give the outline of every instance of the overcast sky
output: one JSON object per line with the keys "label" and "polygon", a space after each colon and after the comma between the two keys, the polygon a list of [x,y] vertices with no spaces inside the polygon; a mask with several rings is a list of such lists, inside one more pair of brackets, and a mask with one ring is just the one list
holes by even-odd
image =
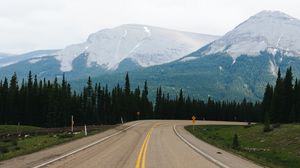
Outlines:
{"label": "overcast sky", "polygon": [[168,28],[208,34],[221,35],[232,29],[241,22],[262,10],[279,10],[300,19],[300,0],[0,0],[0,52],[15,53],[20,53],[40,49],[63,48],[67,45],[85,41],[88,35],[101,29],[115,27],[122,24],[134,23],[139,24],[143,24]]}

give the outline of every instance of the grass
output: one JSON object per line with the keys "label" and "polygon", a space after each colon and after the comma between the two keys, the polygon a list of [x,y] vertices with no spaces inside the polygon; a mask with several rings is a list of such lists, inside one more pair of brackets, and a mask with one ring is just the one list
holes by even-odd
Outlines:
{"label": "grass", "polygon": [[[186,126],[185,129],[192,133],[196,137],[218,147],[237,154],[247,158],[248,159],[263,165],[274,168],[290,168],[299,167],[300,163],[300,124],[284,124],[270,132],[264,133],[263,130],[263,125],[258,124],[250,127],[240,126],[225,126],[221,125],[215,126],[212,125],[208,126],[195,126],[195,130],[193,132],[192,126]],[[238,136],[238,138],[240,145],[240,150],[235,150],[231,148],[235,132]]]}
{"label": "grass", "polygon": [[43,129],[43,128],[32,126],[25,126],[9,125],[0,125],[0,135],[3,134],[9,134],[21,132],[28,132],[37,131]]}
{"label": "grass", "polygon": [[[60,133],[51,133],[44,135],[31,135],[25,138],[24,136],[19,137],[15,137],[1,138],[0,141],[0,160],[6,160],[14,157],[31,153],[50,147],[84,137],[84,132],[82,131],[80,132],[75,133],[77,134],[71,134],[66,132]],[[0,125],[0,134],[4,133],[9,134],[15,133],[16,131],[17,126],[9,125]],[[43,129],[45,128],[43,128],[27,126],[18,127],[20,128],[24,131],[35,131]],[[101,127],[97,129],[95,129],[92,131],[88,132],[88,135],[93,135],[100,132],[104,131],[112,127]]]}

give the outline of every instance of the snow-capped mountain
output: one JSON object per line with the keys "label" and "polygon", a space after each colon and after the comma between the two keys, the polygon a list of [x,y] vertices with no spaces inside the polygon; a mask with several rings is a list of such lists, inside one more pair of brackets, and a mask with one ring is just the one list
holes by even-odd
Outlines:
{"label": "snow-capped mountain", "polygon": [[13,54],[3,53],[0,52],[0,59],[11,56],[13,56]]}
{"label": "snow-capped mountain", "polygon": [[86,56],[86,66],[90,67],[94,65],[99,66],[107,70],[116,70],[121,62],[126,59],[131,61],[142,67],[147,67],[167,63],[178,59],[213,41],[219,37],[208,35],[171,30],[167,29],[150,26],[142,25],[129,24],[110,29],[105,29],[90,35],[86,41],[82,43],[69,46],[59,52],[55,58],[60,61],[60,70],[64,72],[72,71],[73,67],[73,61],[80,56]]}
{"label": "snow-capped mountain", "polygon": [[[172,92],[177,89],[181,88],[191,96],[205,99],[209,96],[215,99],[227,100],[228,99],[242,100],[244,98],[255,100],[261,99],[267,83],[274,84],[277,76],[278,68],[284,74],[286,69],[291,66],[293,69],[294,77],[300,79],[300,21],[283,13],[276,11],[262,11],[248,19],[220,38],[192,53],[180,59],[170,63],[148,68],[130,73],[135,79],[131,81],[133,85],[141,81],[147,80],[150,88],[156,88],[162,85],[164,90]],[[120,76],[107,76],[103,75],[97,79],[103,83],[109,83],[105,81],[114,81],[121,80]]]}
{"label": "snow-capped mountain", "polygon": [[278,52],[282,52],[286,56],[300,56],[300,20],[299,20],[279,11],[263,11],[259,13],[249,18],[249,19],[242,23],[219,39],[213,42],[203,49],[202,54],[209,55],[217,53],[226,53],[231,56],[235,61],[237,57],[243,55],[254,56],[258,56],[261,51],[267,51],[274,55]]}
{"label": "snow-capped mountain", "polygon": [[[0,61],[0,68],[3,67],[10,66],[8,65],[13,65],[17,63],[25,60],[37,58],[44,57],[51,55],[58,52],[60,50],[37,50],[35,51],[34,51],[18,55],[5,54]],[[1,53],[0,56],[1,58]]]}
{"label": "snow-capped mountain", "polygon": [[68,46],[64,49],[60,50],[55,50],[37,51],[25,54],[0,59],[0,77],[9,76],[16,71],[20,79],[27,76],[30,70],[40,78],[52,78],[55,76],[61,76],[64,72],[69,80],[86,78],[89,76],[97,76],[108,73],[130,71],[155,65],[158,65],[174,61],[194,51],[218,38],[217,36],[186,32],[144,25],[129,24],[127,25],[122,25],[118,27],[110,29],[104,29],[90,35],[85,42]]}

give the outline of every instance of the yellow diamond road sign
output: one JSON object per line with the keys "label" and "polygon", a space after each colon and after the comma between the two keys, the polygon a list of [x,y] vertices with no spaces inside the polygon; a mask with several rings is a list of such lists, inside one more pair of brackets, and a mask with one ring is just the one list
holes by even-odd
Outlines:
{"label": "yellow diamond road sign", "polygon": [[192,122],[194,125],[196,121],[196,117],[194,116],[192,116]]}

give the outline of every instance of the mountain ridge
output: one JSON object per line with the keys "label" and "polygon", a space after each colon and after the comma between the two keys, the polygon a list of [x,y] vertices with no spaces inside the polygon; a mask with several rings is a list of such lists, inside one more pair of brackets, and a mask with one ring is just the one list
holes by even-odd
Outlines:
{"label": "mountain ridge", "polygon": [[61,71],[66,72],[72,70],[72,61],[81,54],[86,54],[87,58],[87,66],[89,67],[93,63],[102,67],[108,70],[113,70],[117,69],[120,62],[126,58],[130,58],[141,66],[146,67],[165,63],[173,61],[197,49],[199,46],[204,45],[216,39],[218,37],[215,36],[193,33],[168,29],[145,25],[131,24],[126,24],[110,29],[103,29],[90,35],[85,42],[68,46],[57,54],[59,55],[55,58],[61,62]]}
{"label": "mountain ridge", "polygon": [[299,20],[279,11],[262,11],[243,22],[217,40],[208,45],[206,49],[202,50],[202,54],[206,55],[215,54],[219,52],[226,53],[236,59],[238,56],[243,55],[255,56],[259,55],[261,51],[265,51],[266,50],[274,55],[279,51],[284,52],[284,55],[289,56],[300,56],[300,20]]}

